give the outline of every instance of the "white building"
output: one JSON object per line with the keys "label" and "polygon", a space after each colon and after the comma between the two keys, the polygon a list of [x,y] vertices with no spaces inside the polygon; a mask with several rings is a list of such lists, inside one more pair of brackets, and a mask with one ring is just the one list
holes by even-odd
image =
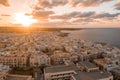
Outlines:
{"label": "white building", "polygon": [[105,70],[109,72],[110,71],[114,68],[120,67],[119,66],[119,58],[115,58],[113,59],[109,58],[105,58],[103,59],[96,59],[95,58],[94,63],[100,67],[100,69],[101,69]]}
{"label": "white building", "polygon": [[113,80],[113,76],[110,74],[106,72],[83,72],[77,71],[77,74],[72,75],[71,80]]}
{"label": "white building", "polygon": [[41,53],[43,54],[34,54],[30,56],[30,65],[31,67],[45,65],[50,65],[50,57],[48,55]]}
{"label": "white building", "polygon": [[[105,72],[101,72],[97,71],[92,68],[94,70],[92,72],[88,71],[90,72],[84,72],[79,70],[76,66],[72,66],[68,65],[69,66],[61,65],[60,66],[56,66],[48,67],[44,69],[44,74],[45,80],[113,80],[113,76],[109,73]],[[93,68],[93,65],[92,66]]]}
{"label": "white building", "polygon": [[5,80],[33,80],[32,77],[32,76],[19,75],[11,75],[9,74],[7,75]]}
{"label": "white building", "polygon": [[7,72],[5,71],[0,71],[0,80],[5,80],[6,78]]}
{"label": "white building", "polygon": [[0,58],[0,63],[1,63],[8,66],[13,67],[26,67],[27,65],[28,55],[24,54],[19,54],[21,55],[17,54],[12,54],[8,55],[1,55]]}
{"label": "white building", "polygon": [[42,54],[40,54],[37,56],[38,60],[38,66],[41,66],[42,64],[46,65],[50,65],[50,57],[44,53]]}
{"label": "white building", "polygon": [[78,63],[77,62],[77,66],[81,71],[88,72],[94,72],[99,71],[99,67],[98,67],[95,65],[89,62],[83,61]]}
{"label": "white building", "polygon": [[75,73],[76,67],[75,66],[71,66],[59,65],[61,66],[56,66],[48,67],[44,69],[44,74],[45,80],[69,80],[71,76],[72,75],[76,73],[76,71]]}

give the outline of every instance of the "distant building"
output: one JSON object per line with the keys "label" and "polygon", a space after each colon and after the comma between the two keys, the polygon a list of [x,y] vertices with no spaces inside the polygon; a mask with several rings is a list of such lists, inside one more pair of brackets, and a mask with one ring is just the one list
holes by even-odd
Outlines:
{"label": "distant building", "polygon": [[45,65],[50,65],[51,64],[50,59],[50,57],[44,53],[43,54],[39,54],[37,58],[38,58],[38,66],[41,66],[42,64]]}
{"label": "distant building", "polygon": [[5,71],[0,71],[0,80],[5,80],[6,79],[6,75],[9,74]]}
{"label": "distant building", "polygon": [[5,80],[33,80],[32,77],[33,76],[29,76],[19,75],[7,75]]}
{"label": "distant building", "polygon": [[114,76],[120,76],[120,67],[119,67],[112,69],[111,72]]}
{"label": "distant building", "polygon": [[68,66],[72,65],[76,65],[74,63],[69,60],[64,60],[64,64]]}
{"label": "distant building", "polygon": [[33,76],[29,76],[19,75],[13,75],[8,73],[9,69],[10,70],[8,66],[0,65],[0,80],[33,80],[32,77]]}
{"label": "distant building", "polygon": [[37,54],[32,54],[30,57],[30,67],[33,67],[38,65],[38,61]]}
{"label": "distant building", "polygon": [[26,67],[28,62],[27,63],[28,57],[28,55],[24,54],[18,55],[20,54],[13,54],[9,55],[1,55],[0,58],[0,63],[5,64],[3,65],[7,65],[11,67]]}
{"label": "distant building", "polygon": [[56,65],[60,65],[64,64],[64,61],[67,60],[71,60],[70,57],[71,59],[70,53],[65,52],[61,51],[57,50],[59,51],[55,51],[51,57],[52,62],[53,66],[55,64]]}
{"label": "distant building", "polygon": [[85,63],[86,64],[82,67],[86,68],[86,66],[87,66],[90,65],[88,69],[88,72],[79,71],[81,70],[78,68],[78,67],[70,65],[66,66],[64,65],[56,66],[48,67],[44,69],[44,74],[45,80],[113,80],[113,76],[109,73],[105,72],[101,72],[97,71],[98,69],[98,67],[96,67],[93,65],[94,64],[88,63],[88,65]]}
{"label": "distant building", "polygon": [[80,50],[83,52],[80,52],[79,59],[80,57],[80,61],[89,61],[89,54],[88,56],[87,51],[83,49],[84,50]]}
{"label": "distant building", "polygon": [[31,67],[45,65],[50,65],[51,64],[50,59],[51,58],[47,55],[43,53],[41,54],[34,54],[30,56],[30,65]]}
{"label": "distant building", "polygon": [[9,70],[10,70],[9,66],[6,66],[2,64],[0,64],[0,80],[5,80],[6,79],[6,75],[7,75]]}
{"label": "distant building", "polygon": [[2,64],[0,64],[0,71],[9,71],[10,69],[10,67]]}
{"label": "distant building", "polygon": [[94,72],[99,71],[99,67],[95,67],[97,66],[89,62],[83,61],[78,63],[77,62],[77,66],[81,71],[88,72]]}
{"label": "distant building", "polygon": [[100,67],[100,69],[105,70],[109,72],[110,71],[114,68],[120,67],[119,66],[119,58],[115,58],[113,59],[109,58],[106,58],[102,59],[95,59],[94,62],[96,65]]}
{"label": "distant building", "polygon": [[104,72],[84,72],[78,71],[77,74],[72,75],[71,80],[113,80],[113,76],[111,74]]}
{"label": "distant building", "polygon": [[59,80],[57,79],[64,80],[69,80],[71,77],[71,75],[76,74],[75,70],[78,69],[74,66],[70,66],[60,65],[61,66],[56,66],[48,67],[44,69],[44,74],[45,80]]}

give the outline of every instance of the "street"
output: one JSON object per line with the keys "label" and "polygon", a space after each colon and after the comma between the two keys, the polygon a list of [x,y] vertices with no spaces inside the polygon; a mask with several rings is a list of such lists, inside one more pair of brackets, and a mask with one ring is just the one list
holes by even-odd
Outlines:
{"label": "street", "polygon": [[35,69],[34,67],[34,72],[35,80],[43,80],[43,75],[41,71],[37,66]]}

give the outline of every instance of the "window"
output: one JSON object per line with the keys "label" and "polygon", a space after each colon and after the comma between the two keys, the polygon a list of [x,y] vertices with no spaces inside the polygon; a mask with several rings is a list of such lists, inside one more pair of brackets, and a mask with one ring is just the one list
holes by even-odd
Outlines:
{"label": "window", "polygon": [[117,65],[120,63],[116,62],[116,66]]}

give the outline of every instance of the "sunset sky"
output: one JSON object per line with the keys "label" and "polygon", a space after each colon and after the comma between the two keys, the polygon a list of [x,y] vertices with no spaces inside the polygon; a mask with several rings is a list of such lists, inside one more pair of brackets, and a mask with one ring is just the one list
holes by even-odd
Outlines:
{"label": "sunset sky", "polygon": [[0,0],[0,26],[17,26],[15,25],[29,26],[48,27],[73,27],[71,28],[78,27],[84,27],[82,28],[91,27],[96,27],[94,28],[101,27],[120,27],[120,0]]}

